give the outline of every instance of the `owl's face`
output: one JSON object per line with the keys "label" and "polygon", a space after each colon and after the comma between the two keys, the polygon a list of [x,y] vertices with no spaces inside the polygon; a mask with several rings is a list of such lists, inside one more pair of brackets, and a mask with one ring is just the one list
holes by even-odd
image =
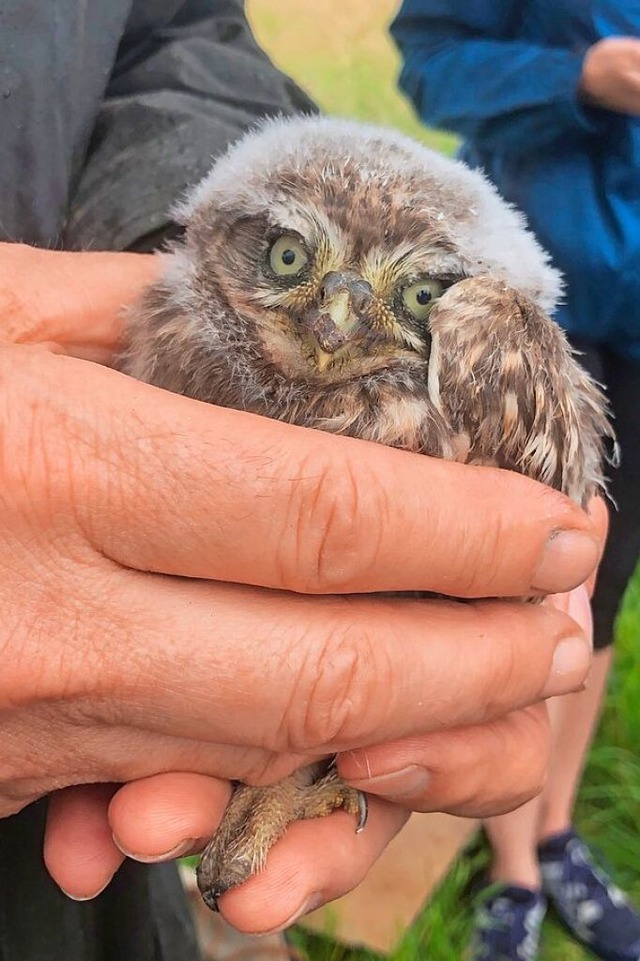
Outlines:
{"label": "owl's face", "polygon": [[289,377],[333,382],[358,376],[403,360],[428,358],[429,342],[428,316],[433,304],[447,287],[464,275],[464,269],[445,238],[424,212],[417,217],[408,204],[400,204],[397,190],[392,208],[378,185],[364,184],[357,172],[342,168],[332,176],[307,168],[286,179],[286,189],[273,187],[278,194],[262,212],[237,210],[233,220],[215,221],[201,248],[202,277],[255,328],[263,353]]}
{"label": "owl's face", "polygon": [[497,197],[481,176],[396,135],[336,121],[300,119],[284,125],[280,120],[249,136],[220,161],[183,208],[195,288],[205,293],[207,303],[222,305],[235,329],[239,325],[273,366],[290,379],[330,383],[349,380],[395,364],[426,364],[430,345],[429,318],[432,307],[448,288],[466,276],[492,272],[543,301],[557,280],[518,216]]}
{"label": "owl's face", "polygon": [[[265,352],[290,376],[319,377],[326,381],[354,377],[380,367],[389,367],[396,358],[428,357],[429,345],[428,311],[447,286],[463,275],[459,265],[448,259],[445,251],[425,246],[420,253],[386,243],[378,222],[372,231],[351,231],[350,240],[334,218],[327,217],[324,224],[319,223],[318,210],[311,212],[308,206],[297,209],[297,217],[288,217],[286,224],[270,221],[261,226],[258,243],[244,251],[252,277],[250,303],[245,309],[253,318]],[[356,213],[350,208],[347,215]]]}
{"label": "owl's face", "polygon": [[175,213],[186,225],[185,239],[165,259],[166,270],[131,313],[118,366],[133,377],[201,401],[435,456],[514,469],[563,490],[581,504],[602,486],[602,438],[610,435],[603,398],[576,365],[561,330],[546,315],[560,294],[560,278],[516,211],[503,201],[482,175],[392,132],[339,120],[302,118],[291,121],[273,120],[249,134],[222,159]]}

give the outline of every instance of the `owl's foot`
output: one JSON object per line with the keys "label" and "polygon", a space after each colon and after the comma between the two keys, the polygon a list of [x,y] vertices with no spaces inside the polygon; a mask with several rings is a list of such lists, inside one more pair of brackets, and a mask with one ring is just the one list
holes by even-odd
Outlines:
{"label": "owl's foot", "polygon": [[264,867],[268,852],[293,821],[325,816],[340,807],[357,817],[357,833],[364,828],[368,812],[366,796],[343,782],[334,767],[314,765],[298,771],[274,785],[263,787],[237,786],[218,830],[203,852],[197,871],[198,886],[205,902],[211,910],[218,911],[217,899],[229,889],[241,884]]}

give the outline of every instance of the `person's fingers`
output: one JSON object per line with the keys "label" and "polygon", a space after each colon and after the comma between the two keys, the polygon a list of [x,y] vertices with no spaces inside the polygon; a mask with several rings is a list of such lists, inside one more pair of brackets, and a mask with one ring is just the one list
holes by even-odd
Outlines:
{"label": "person's fingers", "polygon": [[591,604],[589,593],[586,585],[576,589],[568,594],[568,602],[566,612],[581,628],[591,645],[593,644],[593,620]]}
{"label": "person's fingers", "polygon": [[107,812],[110,800],[116,788],[111,785],[88,785],[68,788],[53,794],[48,807],[44,847],[44,858],[46,866],[53,879],[68,896],[78,900],[88,900],[98,895],[107,885],[124,859],[123,855],[114,843],[108,821]]}
{"label": "person's fingers", "polygon": [[362,791],[378,795],[417,811],[441,811],[469,817],[482,818],[512,810],[539,793],[545,781],[550,745],[548,718],[545,704],[538,704],[484,725],[462,728],[345,753],[338,758],[338,767],[345,780]]}
{"label": "person's fingers", "polygon": [[128,688],[117,692],[121,723],[141,723],[160,734],[299,755],[325,754],[454,726],[476,724],[552,695],[581,687],[590,665],[590,646],[567,615],[542,605],[493,601],[467,603],[360,596],[320,598],[269,592],[232,585],[211,585],[157,577],[140,583],[141,575],[131,573],[119,586],[118,601],[138,628],[127,644]]}
{"label": "person's fingers", "polygon": [[589,576],[586,582],[586,587],[590,598],[595,589],[598,573],[598,567],[602,558],[609,530],[609,511],[605,500],[601,497],[593,498],[589,506],[589,513],[591,518],[599,541],[601,546],[598,558],[598,565]]}
{"label": "person's fingers", "polygon": [[230,782],[197,774],[167,773],[132,782],[121,787],[114,796],[109,807],[108,815],[115,842],[122,852],[136,860],[151,862],[171,859],[201,849],[218,827],[231,794]]}
{"label": "person's fingers", "polygon": [[[124,786],[115,794],[105,815],[114,788],[98,786],[67,789],[56,796],[50,811],[45,844],[45,860],[52,877],[70,897],[87,900],[105,887],[124,857],[112,839],[111,830],[122,848],[133,848],[136,859],[147,862],[164,860],[202,849],[220,821],[228,795],[228,788],[214,779],[179,774],[160,776]],[[221,899],[221,912],[240,930],[259,932],[289,925],[296,917],[351,890],[360,882],[376,859],[409,816],[402,808],[372,797],[366,831],[356,835],[354,817],[339,811],[327,818],[293,824],[270,853],[265,871]],[[175,841],[172,851],[164,846]]]}
{"label": "person's fingers", "polygon": [[303,915],[347,893],[359,884],[375,861],[406,821],[408,813],[399,806],[372,797],[369,807],[369,817],[364,831],[356,834],[354,818],[340,810],[325,818],[293,823],[269,854],[265,870],[245,883],[222,896],[219,903],[221,913],[235,927],[244,932],[263,933],[287,927]]}
{"label": "person's fingers", "polygon": [[609,510],[606,502],[603,497],[594,497],[591,501],[588,507],[588,512],[592,520],[597,536],[603,548],[608,531],[609,525]]}
{"label": "person's fingers", "polygon": [[545,599],[544,604],[571,617],[574,622],[579,626],[589,645],[593,645],[593,622],[588,582],[572,591],[562,594],[552,595]]}
{"label": "person's fingers", "polygon": [[144,289],[157,278],[161,270],[161,259],[152,256],[117,252],[73,252],[45,250],[21,244],[3,243],[0,247],[0,341],[16,344],[50,343],[72,355],[100,362],[109,362],[122,335],[124,323],[124,307],[140,296]]}
{"label": "person's fingers", "polygon": [[[5,430],[11,431],[14,420],[24,433],[20,397],[40,394],[44,364],[56,382],[65,381],[64,395],[49,395],[39,414],[39,431],[49,439],[58,477],[71,475],[76,514],[93,547],[122,565],[137,569],[247,583],[308,593],[342,593],[399,590],[426,590],[460,596],[513,596],[564,591],[585,580],[596,563],[599,547],[589,516],[557,492],[511,472],[450,463],[349,438],[335,436],[193,401],[134,381],[118,373],[53,354],[21,369],[33,382],[15,386],[20,419],[9,417]],[[77,458],[77,438],[82,438],[86,457]]]}
{"label": "person's fingers", "polygon": [[[149,732],[143,718],[138,725],[139,713],[134,704],[128,725],[118,725],[112,715],[123,707],[74,700],[72,705],[60,705],[60,716],[52,719],[48,711],[40,718],[31,717],[27,728],[20,714],[3,720],[2,737],[8,759],[18,744],[27,756],[20,764],[20,777],[13,781],[9,778],[0,786],[0,817],[15,813],[37,798],[54,790],[61,784],[61,767],[68,784],[88,784],[96,781],[117,783],[140,779],[168,771],[193,771],[204,775],[253,781],[277,781],[310,759],[284,754],[276,754],[249,746],[234,746],[207,741],[196,741]],[[169,731],[174,724],[170,716],[165,718],[163,726]],[[181,716],[189,712],[188,704],[182,704]],[[158,712],[163,694],[158,690]],[[82,713],[83,723],[78,725],[78,713]],[[34,745],[31,750],[25,752],[25,745]],[[201,726],[207,736],[206,723]]]}

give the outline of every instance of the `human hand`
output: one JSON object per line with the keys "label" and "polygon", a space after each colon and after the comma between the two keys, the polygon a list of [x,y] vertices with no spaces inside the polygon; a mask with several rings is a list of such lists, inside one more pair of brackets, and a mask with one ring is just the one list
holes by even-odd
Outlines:
{"label": "human hand", "polygon": [[160,260],[154,256],[111,252],[83,252],[49,251],[22,244],[0,243],[0,343],[42,346],[96,362],[110,363],[122,334],[124,321],[123,306],[131,304],[160,273]]}
{"label": "human hand", "polygon": [[[272,780],[314,756],[500,717],[544,695],[579,687],[588,665],[584,640],[545,691],[552,653],[575,626],[561,615],[513,604],[297,596],[219,583],[179,581],[152,571],[311,593],[419,589],[469,596],[526,594],[534,581],[543,593],[581,582],[595,562],[598,546],[588,519],[564,498],[516,475],[449,464],[197,404],[72,359],[8,346],[2,352],[5,425],[0,594],[5,612],[4,667],[0,690],[5,750],[0,808],[5,815],[54,788],[90,781],[129,781],[172,769],[256,781]],[[401,824],[403,812],[380,801],[359,852],[362,869]],[[228,796],[228,786],[203,780],[198,811],[207,792],[216,796],[204,834],[211,832]],[[239,911],[241,926],[265,927],[268,915],[258,922],[240,891],[227,894],[226,912]],[[552,539],[549,564],[534,577],[549,536],[560,528],[575,532],[580,542],[563,548],[560,536]],[[335,870],[336,851],[325,850],[329,894],[353,879]],[[61,859],[53,831],[47,859],[53,874],[73,870],[73,858]],[[282,849],[319,882],[293,832]],[[139,835],[123,845],[142,857],[163,852]],[[105,823],[84,821],[96,838],[98,862],[106,850]],[[91,871],[78,888],[63,884],[75,896],[93,895]],[[347,830],[337,814],[321,832]],[[109,788],[94,787],[105,811]],[[109,838],[112,869],[119,855]],[[500,518],[487,533],[485,517]]]}
{"label": "human hand", "polygon": [[640,39],[632,37],[608,37],[594,44],[585,54],[579,90],[584,100],[597,106],[623,113],[634,115],[640,114]]}
{"label": "human hand", "polygon": [[[341,812],[320,821],[296,823],[270,854],[266,871],[222,899],[222,912],[236,927],[254,932],[285,928],[305,913],[348,892],[360,882],[388,842],[402,826],[410,810],[449,812],[476,817],[509,811],[540,791],[545,781],[549,746],[548,721],[545,704],[538,704],[484,725],[470,726],[348,752],[342,757],[341,772],[369,793],[370,816],[365,833],[356,836],[352,819]],[[98,891],[124,859],[123,850],[142,861],[157,861],[200,851],[217,828],[229,793],[214,779],[188,774],[169,774],[133,782],[121,788],[75,788],[54,796],[49,815],[47,862],[57,864],[57,878],[67,890]],[[590,635],[590,616],[585,587],[564,595],[555,595],[547,601],[568,612]],[[397,803],[385,803],[387,793]]]}
{"label": "human hand", "polygon": [[[480,818],[508,812],[538,793],[546,777],[548,742],[547,738],[548,720],[544,704],[538,704],[480,727],[470,727],[436,733],[419,738],[365,748],[345,754],[339,767],[344,778],[362,789],[398,801],[414,810],[431,811],[441,810],[443,800],[449,812]],[[585,583],[571,591],[548,596],[543,603],[568,615],[579,627],[591,646],[594,641],[590,599],[595,589],[597,566]],[[400,781],[396,792],[388,793],[387,771],[402,769],[420,762],[427,777],[422,791],[402,790],[411,780]],[[601,559],[608,532],[609,516],[605,501],[596,496],[588,507],[601,547],[598,563]],[[544,737],[536,737],[536,727],[543,732]],[[494,738],[492,752],[488,737]],[[455,751],[455,763],[450,759]],[[501,758],[505,765],[500,769]]]}

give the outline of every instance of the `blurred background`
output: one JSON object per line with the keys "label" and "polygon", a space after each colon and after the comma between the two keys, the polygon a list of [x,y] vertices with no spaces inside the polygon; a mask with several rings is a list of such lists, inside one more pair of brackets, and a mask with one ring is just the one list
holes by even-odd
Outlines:
{"label": "blurred background", "polygon": [[455,137],[425,129],[415,117],[411,107],[396,89],[396,77],[399,67],[399,58],[388,34],[388,26],[399,0],[320,0],[304,3],[297,0],[247,0],[247,12],[257,39],[279,67],[295,79],[312,97],[325,112],[395,127],[438,149],[451,153],[455,148]]}
{"label": "blurred background", "polygon": [[[248,13],[257,38],[278,66],[303,86],[325,112],[393,126],[448,154],[455,150],[455,137],[423,128],[395,86],[400,61],[388,36],[388,26],[397,5],[396,0],[320,0],[304,3],[298,0],[247,0]],[[637,571],[619,619],[616,663],[600,730],[590,756],[578,807],[577,824],[608,864],[615,866],[615,876],[640,904],[640,696],[640,577]],[[409,929],[399,935],[398,945],[391,957],[396,961],[462,961],[468,940],[473,897],[468,884],[486,857],[480,842],[464,852]],[[293,939],[301,954],[315,961],[367,961],[375,955],[343,946],[328,934],[320,936],[294,928]],[[545,924],[541,961],[587,961],[588,956],[552,922]]]}

